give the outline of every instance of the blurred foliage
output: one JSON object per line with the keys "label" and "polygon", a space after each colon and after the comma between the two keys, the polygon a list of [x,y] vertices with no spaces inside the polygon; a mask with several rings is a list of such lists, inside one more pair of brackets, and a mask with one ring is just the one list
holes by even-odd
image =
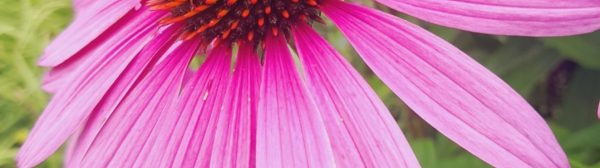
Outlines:
{"label": "blurred foliage", "polygon": [[[14,158],[19,146],[25,139],[30,128],[39,114],[43,109],[49,96],[43,92],[40,87],[41,76],[44,70],[35,65],[37,59],[45,45],[68,23],[71,17],[70,5],[69,1],[20,0],[16,1],[0,1],[0,167],[14,167]],[[42,167],[58,167],[62,159],[57,155],[48,160]]]}
{"label": "blurred foliage", "polygon": [[[531,38],[494,36],[465,32],[429,24],[393,11],[365,0],[366,4],[397,15],[421,25],[449,41],[482,63],[509,83],[535,107],[549,122],[574,167],[600,167],[600,125],[596,117],[595,110],[600,96],[600,32],[580,36],[553,38]],[[70,1],[64,0],[45,1],[41,0],[24,0],[12,1],[0,1],[0,167],[14,167],[14,157],[20,145],[24,140],[36,117],[43,109],[49,96],[39,88],[44,69],[34,65],[45,45],[65,27],[71,19]],[[431,128],[402,103],[362,62],[337,29],[330,25],[316,25],[336,48],[342,52],[367,79],[398,119],[423,167],[490,167],[480,160],[466,152]],[[61,157],[59,152],[39,167],[61,167]]]}

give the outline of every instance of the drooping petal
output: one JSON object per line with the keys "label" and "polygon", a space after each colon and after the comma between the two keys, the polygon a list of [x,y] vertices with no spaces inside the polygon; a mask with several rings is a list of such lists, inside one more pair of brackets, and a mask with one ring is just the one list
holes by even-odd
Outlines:
{"label": "drooping petal", "polygon": [[81,133],[76,140],[72,141],[70,145],[73,149],[72,155],[68,162],[64,162],[66,167],[80,167],[83,158],[98,135],[100,131],[104,126],[106,119],[110,118],[112,114],[132,89],[137,86],[140,80],[146,77],[146,76],[152,69],[156,65],[158,60],[168,56],[170,50],[169,49],[178,47],[180,43],[173,43],[176,38],[172,35],[180,28],[177,26],[172,26],[167,28],[151,40],[145,48],[135,57],[127,68],[123,71],[121,75],[102,98],[98,104],[94,109],[85,123]]}
{"label": "drooping petal", "polygon": [[[94,15],[118,1],[124,1],[124,0],[105,0],[101,1],[91,0],[73,0],[73,8],[75,12],[76,17],[89,17]],[[126,0],[125,1],[129,1],[129,3],[139,3],[140,0]]]}
{"label": "drooping petal", "polygon": [[476,32],[503,35],[532,36],[563,36],[587,33],[600,29],[600,0],[573,0],[569,1],[561,0],[440,0],[375,0],[397,10],[430,22],[441,25]]}
{"label": "drooping petal", "polygon": [[75,13],[80,13],[84,11],[85,11],[85,9],[91,6],[92,6],[95,1],[93,0],[73,0],[73,8],[75,11]]}
{"label": "drooping petal", "polygon": [[141,160],[135,164],[144,167],[207,167],[211,156],[212,147],[216,125],[223,102],[229,80],[231,59],[231,47],[227,45],[220,45],[210,51],[206,60],[192,79],[188,82],[181,95],[176,105],[166,119],[163,125],[159,127],[159,134],[155,145],[148,147],[151,152],[147,159]]}
{"label": "drooping petal", "polygon": [[255,147],[256,117],[258,106],[258,92],[260,84],[260,64],[253,45],[241,44],[239,49],[237,60],[232,79],[230,82],[223,109],[219,114],[218,120],[213,147],[213,151],[211,155],[211,167],[251,167],[255,165],[254,160]]}
{"label": "drooping petal", "polygon": [[[128,28],[127,23],[139,14],[132,12],[121,17],[121,22],[115,23],[111,28],[106,30],[102,35],[98,35],[98,37],[89,37],[91,38],[95,38],[92,42],[80,45],[86,46],[75,52],[70,55],[57,55],[53,58],[63,57],[61,60],[50,64],[46,64],[41,61],[40,64],[52,67],[51,70],[44,75],[42,88],[46,91],[51,93],[55,93],[71,83],[72,77],[80,73],[81,67],[90,67],[85,62],[89,63],[88,59],[97,59],[97,52],[104,52],[104,50],[128,39],[124,37],[132,36],[131,35],[136,32],[131,30],[131,24]],[[112,3],[107,3],[108,1],[93,1],[90,5],[95,7],[99,5],[104,7],[107,5],[115,5]],[[69,34],[68,37],[72,39],[74,35]],[[46,49],[48,50],[52,50],[52,46]],[[120,19],[116,15],[114,19]],[[85,21],[90,20],[89,19],[80,19]],[[85,41],[74,41],[78,43]],[[100,26],[96,29],[102,29]],[[86,36],[91,34],[82,34]],[[77,18],[75,22],[79,22]],[[66,43],[65,47],[69,47]],[[55,40],[60,40],[60,37]],[[102,13],[97,15],[103,15]],[[95,17],[97,16],[93,15],[91,16]]]}
{"label": "drooping petal", "polygon": [[79,71],[88,61],[87,59],[93,59],[95,58],[85,55],[87,56],[83,56],[75,57],[64,62],[57,66],[53,67],[47,72],[44,75],[42,82],[42,89],[47,92],[52,93],[56,93],[63,88],[68,87],[70,83],[73,78]]}
{"label": "drooping petal", "polygon": [[148,137],[155,126],[159,118],[169,112],[167,108],[177,97],[191,58],[194,56],[198,43],[197,41],[186,41],[177,48],[161,62],[127,94],[108,118],[105,118],[102,127],[94,138],[92,143],[82,159],[81,165],[74,167],[132,167],[143,146],[147,143]]}
{"label": "drooping petal", "polygon": [[342,31],[372,70],[401,98],[417,113],[439,131],[466,149],[492,165],[504,167],[568,167],[568,162],[564,153],[545,122],[530,105],[505,83],[495,75],[462,52],[441,39],[415,25],[390,15],[370,9],[335,1],[328,1],[320,8]]}
{"label": "drooping petal", "polygon": [[321,115],[307,91],[299,76],[284,37],[280,36],[276,37],[267,37],[266,41],[265,58],[259,100],[259,110],[257,115],[256,156],[256,167],[333,167],[335,163],[329,139],[325,127],[323,119]]}
{"label": "drooping petal", "polygon": [[20,166],[27,167],[37,164],[43,160],[52,153],[84,122],[106,92],[117,79],[148,41],[146,40],[157,28],[156,21],[161,15],[152,14],[145,10],[140,10],[135,20],[131,20],[130,30],[134,32],[128,37],[104,48],[95,50],[92,54],[97,59],[90,59],[84,63],[85,67],[80,70],[78,76],[71,81],[71,87],[67,88],[55,95],[35,125],[27,140],[22,146],[17,158]]}
{"label": "drooping petal", "polygon": [[95,48],[96,45],[100,45],[105,39],[117,37],[121,39],[129,37],[122,35],[116,35],[133,20],[137,12],[130,11],[140,2],[138,2],[127,0],[122,1],[106,1],[103,3],[112,2],[105,5],[93,5],[104,8],[98,10],[98,12],[84,16],[77,16],[73,22],[58,36],[48,45],[38,63],[43,66],[55,66],[60,64],[73,56],[79,52],[85,52],[86,46],[90,48]]}
{"label": "drooping petal", "polygon": [[341,167],[419,167],[418,162],[395,120],[383,103],[367,83],[353,67],[319,35],[307,25],[299,25],[293,31],[297,47],[305,72],[310,90],[317,100],[317,106],[323,115],[336,159],[336,164]]}

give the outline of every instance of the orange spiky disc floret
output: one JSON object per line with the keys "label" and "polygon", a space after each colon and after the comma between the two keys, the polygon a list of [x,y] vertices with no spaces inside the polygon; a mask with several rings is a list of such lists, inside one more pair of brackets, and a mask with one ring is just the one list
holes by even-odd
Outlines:
{"label": "orange spiky disc floret", "polygon": [[238,41],[249,41],[255,44],[262,42],[268,33],[275,35],[283,34],[287,36],[290,32],[291,26],[298,22],[305,22],[310,23],[314,21],[322,22],[318,8],[320,0],[148,0],[148,6],[154,10],[169,10],[171,15],[161,20],[161,24],[171,24],[180,22],[184,24],[184,29],[182,34],[182,38],[187,40],[195,37],[200,37],[205,41],[222,41],[232,43]]}

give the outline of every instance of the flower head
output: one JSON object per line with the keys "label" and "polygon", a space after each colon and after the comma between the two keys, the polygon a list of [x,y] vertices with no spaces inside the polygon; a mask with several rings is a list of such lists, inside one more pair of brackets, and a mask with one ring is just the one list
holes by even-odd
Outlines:
{"label": "flower head", "polygon": [[[325,14],[341,31],[370,68],[412,109],[435,128],[461,146],[488,163],[500,167],[569,167],[567,158],[545,122],[527,102],[496,76],[461,51],[422,28],[396,17],[376,10],[337,0],[115,0],[99,1],[75,0],[76,20],[48,46],[39,64],[52,68],[45,78],[44,88],[55,95],[36,124],[17,157],[19,167],[33,167],[53,153],[70,137],[65,162],[66,167],[393,167],[420,167],[399,127],[385,106],[365,81],[339,53],[310,26],[316,22],[322,22],[321,13]],[[462,0],[456,1],[422,0],[377,0],[382,4],[430,22],[465,30],[492,34],[530,36],[561,36],[591,32],[600,28],[600,2],[596,0],[565,2],[553,0],[507,1]],[[198,54],[204,62],[196,71],[188,65]],[[299,63],[295,63],[293,53],[298,55]]]}

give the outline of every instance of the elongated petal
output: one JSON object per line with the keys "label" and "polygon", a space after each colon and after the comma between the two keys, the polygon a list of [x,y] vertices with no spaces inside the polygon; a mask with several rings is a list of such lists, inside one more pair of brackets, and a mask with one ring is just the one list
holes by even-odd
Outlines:
{"label": "elongated petal", "polygon": [[334,159],[328,136],[326,132],[322,117],[319,112],[300,79],[286,42],[282,36],[276,37],[268,37],[266,41],[265,60],[259,100],[259,110],[257,116],[257,126],[256,167],[330,167],[334,166]]}
{"label": "elongated petal", "polygon": [[219,118],[213,146],[213,151],[211,155],[211,167],[251,167],[251,165],[255,165],[254,160],[255,147],[256,117],[258,106],[258,92],[260,84],[260,65],[258,57],[253,46],[242,44],[238,52],[238,57],[232,79],[230,82],[223,109],[219,114]]}
{"label": "elongated petal", "polygon": [[56,93],[64,88],[69,86],[70,83],[74,76],[79,73],[82,68],[88,60],[86,59],[95,59],[87,55],[85,56],[74,57],[74,59],[70,59],[66,61],[59,65],[52,68],[44,75],[42,85],[42,89],[50,93]]}
{"label": "elongated petal", "polygon": [[87,7],[92,6],[92,4],[95,2],[92,0],[73,0],[73,8],[77,14],[78,13],[79,13],[85,10]]}
{"label": "elongated petal", "polygon": [[86,151],[80,167],[132,167],[143,146],[147,141],[149,135],[155,126],[159,117],[166,114],[168,105],[173,102],[178,95],[181,84],[189,63],[196,50],[197,42],[193,41],[187,41],[177,48],[158,65],[136,86],[130,91],[115,110],[104,122],[97,136],[95,136],[90,148]]}
{"label": "elongated petal", "polygon": [[[112,37],[129,22],[134,19],[133,16],[137,12],[130,12],[137,3],[130,0],[125,0],[123,1],[104,1],[107,2],[114,2],[103,5],[96,5],[94,6],[104,7],[98,12],[84,16],[77,16],[73,22],[58,36],[48,45],[38,63],[43,66],[55,66],[60,64],[73,56],[79,52],[86,52],[84,50],[86,46],[91,45],[90,48],[94,48],[95,45],[100,45],[97,43],[102,43],[104,39]],[[121,38],[125,38],[128,36],[115,36]],[[101,37],[102,33],[106,36]]]}
{"label": "elongated petal", "polygon": [[98,59],[90,59],[85,64],[85,69],[80,71],[79,76],[73,80],[70,87],[55,95],[34,127],[27,140],[22,147],[17,158],[21,166],[28,167],[36,164],[40,162],[53,152],[84,122],[110,87],[140,51],[147,42],[146,38],[151,35],[153,30],[157,30],[156,21],[161,15],[154,15],[144,11],[139,11],[139,18],[131,23],[137,25],[132,27],[131,31],[135,32],[125,39],[105,48],[97,50],[92,54]]}
{"label": "elongated petal", "polygon": [[[96,14],[107,7],[108,7],[118,1],[122,1],[124,0],[105,0],[101,1],[89,0],[73,0],[73,8],[77,17],[89,17],[95,14]],[[138,0],[126,0],[124,1],[129,1],[131,3],[135,3],[135,1],[140,1]]]}
{"label": "elongated petal", "polygon": [[362,77],[353,68],[347,61],[308,25],[299,25],[293,31],[298,51],[306,72],[310,90],[317,100],[317,106],[323,115],[336,158],[336,164],[341,167],[419,167],[418,162],[395,120],[383,103]]}
{"label": "elongated petal", "polygon": [[476,32],[503,35],[534,36],[565,36],[586,33],[600,29],[600,0],[573,0],[569,1],[563,0],[441,0],[376,0],[379,2],[397,10],[433,23],[455,28]]}
{"label": "elongated petal", "polygon": [[[109,45],[111,44],[102,43],[102,38],[98,40],[85,50],[83,48],[70,56],[63,56],[69,58],[63,58],[64,60],[54,63],[45,65],[53,68],[44,75],[42,88],[46,91],[51,93],[55,93],[70,82],[72,74],[78,74],[77,68],[82,66],[86,59],[91,59],[87,57],[88,53],[95,48],[101,48],[102,45]],[[94,30],[104,30],[111,26],[110,24],[125,16],[123,15],[125,11],[120,12],[98,13],[99,11],[108,7],[117,6],[121,4],[116,4],[117,0],[93,1],[95,0],[73,0],[73,9],[75,10],[76,18],[71,27],[78,28],[82,27],[74,25],[86,25],[82,22],[89,22],[90,18],[94,19],[94,17],[104,16],[114,14],[113,16],[109,16],[103,20],[106,25],[98,27]],[[73,38],[74,35],[66,32],[55,39],[61,42],[52,43],[60,46],[60,43],[65,42],[65,37]],[[122,36],[105,37],[104,39],[111,38],[122,38]],[[46,52],[51,51],[53,47],[49,47]],[[89,37],[93,39],[98,37]],[[54,58],[59,56],[50,56]],[[84,46],[88,44],[80,44]],[[113,29],[118,29],[117,26]],[[91,35],[89,34],[81,34],[84,35]],[[124,10],[128,6],[125,6]],[[101,22],[96,22],[100,24]]]}
{"label": "elongated petal", "polygon": [[546,123],[528,103],[499,78],[465,54],[441,39],[413,24],[390,15],[370,9],[341,2],[329,1],[321,8],[338,26],[365,61],[384,82],[417,113],[435,128],[466,149],[492,165],[500,167],[568,167],[567,159]]}
{"label": "elongated petal", "polygon": [[[172,161],[178,148],[180,141],[174,141],[174,139],[181,139],[183,133],[186,129],[182,123],[186,123],[191,115],[196,113],[200,113],[202,109],[189,110],[183,111],[182,106],[185,103],[195,103],[195,102],[181,100],[199,100],[197,99],[189,99],[191,95],[204,95],[201,93],[217,93],[221,87],[210,87],[213,86],[225,85],[228,72],[227,64],[214,57],[209,57],[197,72],[186,71],[186,75],[194,75],[192,76],[184,76],[183,81],[184,89],[175,102],[171,103],[164,115],[161,115],[153,129],[135,160],[134,167],[158,167],[163,159]],[[219,95],[215,94],[204,97],[207,102],[212,102]],[[218,105],[209,103],[207,106]],[[226,66],[224,68],[218,66]]]}
{"label": "elongated petal", "polygon": [[71,144],[73,152],[71,158],[68,162],[64,162],[66,167],[80,167],[82,163],[83,158],[98,135],[100,131],[104,126],[106,119],[110,118],[112,114],[123,101],[132,89],[138,86],[139,81],[146,77],[149,72],[156,66],[158,60],[168,56],[167,52],[171,47],[176,48],[178,43],[174,43],[175,38],[172,34],[180,28],[176,26],[173,26],[166,29],[157,36],[153,38],[145,48],[134,58],[130,64],[102,98],[98,104],[91,113],[84,126],[81,133],[76,140],[70,143],[76,142],[75,144]]}
{"label": "elongated petal", "polygon": [[152,151],[146,160],[138,160],[142,162],[136,163],[142,167],[180,167],[207,167],[211,157],[212,148],[215,136],[216,125],[226,91],[227,85],[229,81],[231,58],[231,48],[226,45],[220,45],[210,51],[206,60],[192,79],[188,82],[179,99],[176,106],[171,110],[173,114],[168,116],[168,122],[164,122],[166,126],[158,127],[163,134],[159,136],[160,140],[154,146],[150,146]]}

